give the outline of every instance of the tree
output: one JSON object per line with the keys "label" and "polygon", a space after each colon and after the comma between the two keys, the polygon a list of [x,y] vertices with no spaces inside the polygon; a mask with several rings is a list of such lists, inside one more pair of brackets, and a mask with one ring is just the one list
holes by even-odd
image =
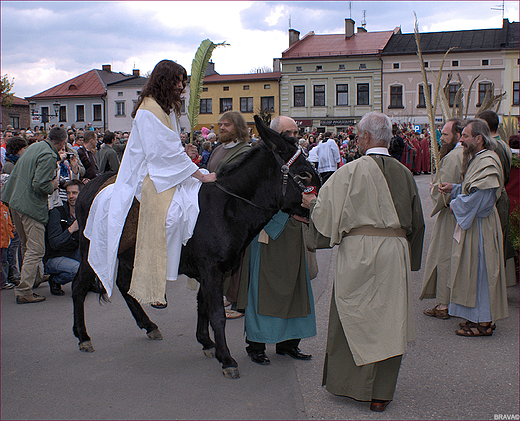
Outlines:
{"label": "tree", "polygon": [[14,98],[14,93],[10,93],[13,88],[14,84],[14,77],[12,83],[9,79],[7,74],[6,74],[2,76],[1,81],[1,105],[10,107],[12,103]]}
{"label": "tree", "polygon": [[249,73],[269,73],[273,72],[272,68],[268,66],[262,66],[260,67],[251,69]]}
{"label": "tree", "polygon": [[256,113],[262,120],[266,126],[270,126],[270,125],[273,115],[274,110],[267,108],[263,108],[265,109],[258,108],[256,112]]}

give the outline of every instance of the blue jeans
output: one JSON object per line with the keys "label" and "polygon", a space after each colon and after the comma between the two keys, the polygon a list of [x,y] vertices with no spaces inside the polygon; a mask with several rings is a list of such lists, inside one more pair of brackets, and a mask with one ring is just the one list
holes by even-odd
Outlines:
{"label": "blue jeans", "polygon": [[48,260],[45,266],[46,271],[49,275],[53,276],[54,281],[61,285],[63,285],[72,281],[76,275],[79,269],[80,263],[79,261],[71,258],[65,257],[56,257]]}
{"label": "blue jeans", "polygon": [[1,248],[1,285],[3,286],[7,284],[8,282],[8,278],[9,266],[7,258],[8,250],[7,248]]}

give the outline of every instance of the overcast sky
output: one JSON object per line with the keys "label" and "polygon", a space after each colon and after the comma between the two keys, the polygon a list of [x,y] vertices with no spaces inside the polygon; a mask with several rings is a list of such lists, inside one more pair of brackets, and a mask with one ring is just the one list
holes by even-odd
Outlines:
{"label": "overcast sky", "polygon": [[[115,1],[105,2],[87,1],[35,1],[23,2],[2,0],[1,5],[1,73],[14,79],[14,94],[20,97],[31,96],[94,68],[101,69],[102,64],[112,64],[112,71],[131,73],[133,68],[141,69],[141,75],[152,70],[157,61],[167,58],[177,61],[191,73],[191,62],[201,41],[207,38],[216,43],[226,41],[230,46],[216,48],[212,56],[216,71],[222,74],[249,73],[252,69],[265,66],[272,67],[272,60],[279,57],[288,46],[289,18],[291,27],[301,32],[301,37],[311,31],[319,34],[344,33],[344,19],[350,17],[361,27],[364,12],[367,31],[388,31],[400,26],[404,34],[413,32],[415,10],[421,32],[473,29],[498,28],[502,27],[502,16],[501,1],[420,1],[410,2],[376,1],[329,2],[321,1],[304,2],[296,1],[277,2],[207,1]],[[506,1],[504,16],[511,21],[519,21],[519,1]]]}

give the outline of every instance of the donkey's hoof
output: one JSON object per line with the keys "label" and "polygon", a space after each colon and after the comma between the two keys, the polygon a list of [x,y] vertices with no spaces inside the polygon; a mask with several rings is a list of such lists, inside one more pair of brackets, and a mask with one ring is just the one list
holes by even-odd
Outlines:
{"label": "donkey's hoof", "polygon": [[80,342],[79,345],[79,347],[80,351],[87,352],[94,352],[95,350],[93,347],[91,340],[87,340],[89,341]]}
{"label": "donkey's hoof", "polygon": [[147,333],[147,335],[150,339],[155,340],[162,340],[163,338],[162,334],[158,328],[155,329]]}
{"label": "donkey's hoof", "polygon": [[207,358],[215,358],[215,349],[213,346],[212,348],[204,349],[203,350],[204,353]]}
{"label": "donkey's hoof", "polygon": [[222,369],[223,375],[227,378],[233,379],[237,379],[240,378],[239,370],[238,367],[228,367]]}

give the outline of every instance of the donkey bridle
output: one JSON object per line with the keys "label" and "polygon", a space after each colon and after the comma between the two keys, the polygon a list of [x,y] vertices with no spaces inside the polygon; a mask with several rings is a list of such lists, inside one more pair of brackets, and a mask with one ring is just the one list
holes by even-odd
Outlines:
{"label": "donkey bridle", "polygon": [[[312,186],[306,187],[290,169],[291,165],[295,162],[302,152],[301,146],[300,148],[298,145],[297,150],[293,156],[286,162],[284,161],[274,147],[272,149],[273,154],[277,162],[280,166],[283,175],[282,186],[282,197],[285,197],[287,185],[288,176],[290,175],[302,192],[310,191],[314,188]],[[276,209],[263,207],[251,201],[228,190],[216,181],[214,183],[218,188],[226,193],[243,201],[257,208],[264,210],[278,210]]]}

